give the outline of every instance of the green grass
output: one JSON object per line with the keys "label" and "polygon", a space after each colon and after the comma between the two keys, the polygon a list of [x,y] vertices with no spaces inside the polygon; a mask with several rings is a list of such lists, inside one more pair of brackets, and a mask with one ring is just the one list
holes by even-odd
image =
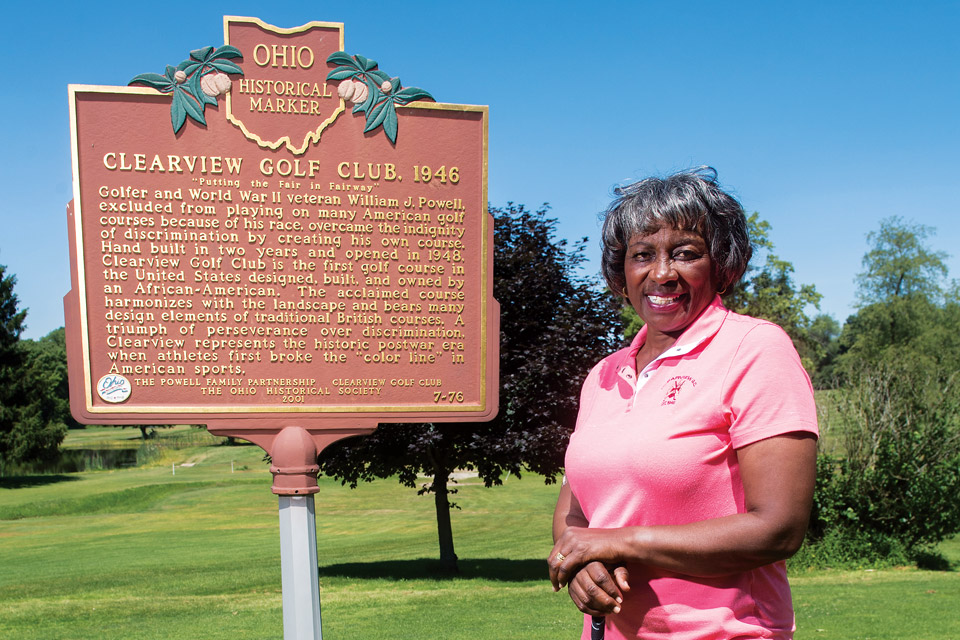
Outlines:
{"label": "green grass", "polygon": [[798,629],[797,640],[816,638],[852,640],[960,639],[960,618],[957,614],[957,604],[960,600],[960,577],[954,572],[934,572],[904,568],[884,571],[830,572],[793,578],[792,582]]}
{"label": "green grass", "polygon": [[[48,640],[206,638],[282,638],[277,502],[261,449],[210,445],[169,449],[165,462],[137,468],[0,481],[0,638]],[[510,478],[502,488],[486,489],[475,479],[462,481],[455,499],[464,509],[453,513],[453,528],[462,572],[456,577],[437,576],[437,541],[432,499],[388,480],[363,485],[354,491],[322,478],[316,506],[324,637],[330,640],[362,640],[418,638],[551,640],[577,637],[581,617],[564,593],[554,595],[545,578],[544,557],[549,550],[550,520],[556,489],[534,477]],[[953,611],[960,598],[960,574],[903,569],[886,571],[808,572],[793,578],[800,638],[960,639],[960,622]],[[956,563],[960,558],[960,540],[944,544],[941,551]],[[129,428],[112,435],[135,435]]]}
{"label": "green grass", "polygon": [[97,449],[126,448],[137,449],[146,442],[172,448],[218,444],[225,439],[211,435],[206,430],[189,425],[174,425],[169,427],[157,428],[153,431],[153,436],[148,441],[143,441],[140,429],[135,427],[93,426],[72,430],[62,445],[62,449]]}

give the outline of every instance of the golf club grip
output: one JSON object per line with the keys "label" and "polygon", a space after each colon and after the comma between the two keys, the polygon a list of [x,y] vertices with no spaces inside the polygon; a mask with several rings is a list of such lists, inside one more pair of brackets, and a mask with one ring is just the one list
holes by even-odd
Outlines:
{"label": "golf club grip", "polygon": [[592,616],[591,625],[591,631],[590,640],[604,640],[605,632],[605,618],[601,616]]}

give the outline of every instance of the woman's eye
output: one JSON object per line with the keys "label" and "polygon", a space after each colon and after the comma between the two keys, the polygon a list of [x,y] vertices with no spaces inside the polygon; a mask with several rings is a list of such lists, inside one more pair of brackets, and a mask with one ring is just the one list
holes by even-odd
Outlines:
{"label": "woman's eye", "polygon": [[673,257],[674,260],[687,261],[694,260],[700,257],[699,254],[691,250],[682,250],[675,253]]}

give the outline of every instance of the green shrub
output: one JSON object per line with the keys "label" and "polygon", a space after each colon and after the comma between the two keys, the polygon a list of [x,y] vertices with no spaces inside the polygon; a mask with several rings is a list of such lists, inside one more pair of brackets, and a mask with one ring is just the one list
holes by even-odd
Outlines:
{"label": "green shrub", "polygon": [[960,530],[960,427],[958,423],[960,400],[956,384],[958,373],[949,373],[921,358],[900,357],[892,360],[896,365],[880,363],[861,370],[850,381],[837,408],[844,426],[842,455],[821,454],[818,458],[818,476],[809,538],[817,553],[846,561],[856,558],[869,564],[886,555],[896,564],[907,558],[916,559],[920,553]]}
{"label": "green shrub", "polygon": [[882,568],[907,565],[915,561],[899,541],[881,534],[870,534],[850,528],[837,528],[829,529],[820,539],[808,538],[802,547],[788,562],[792,570],[821,569],[849,569]]}

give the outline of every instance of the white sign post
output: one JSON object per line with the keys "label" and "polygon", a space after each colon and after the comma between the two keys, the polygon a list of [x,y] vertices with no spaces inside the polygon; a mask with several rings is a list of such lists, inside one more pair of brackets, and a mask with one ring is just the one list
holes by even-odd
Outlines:
{"label": "white sign post", "polygon": [[281,544],[282,596],[284,640],[322,640],[318,575],[317,543],[316,538],[314,496],[310,495],[279,495],[279,519]]}

